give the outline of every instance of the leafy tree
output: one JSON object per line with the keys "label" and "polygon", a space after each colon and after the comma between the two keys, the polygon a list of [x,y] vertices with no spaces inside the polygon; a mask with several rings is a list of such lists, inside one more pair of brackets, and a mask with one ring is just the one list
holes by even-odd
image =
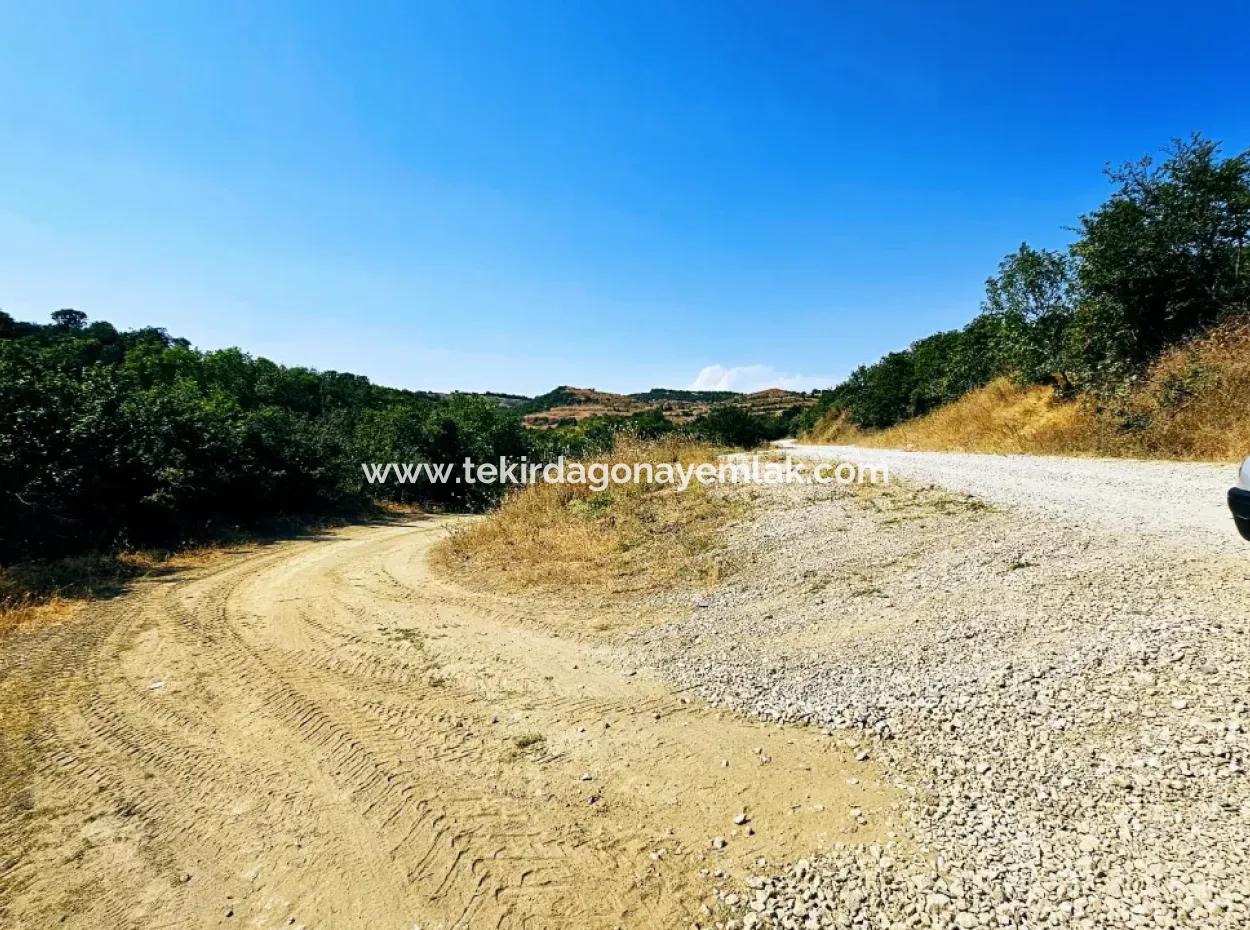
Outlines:
{"label": "leafy tree", "polygon": [[1073,335],[1073,356],[1087,380],[1104,383],[1124,377],[1168,346],[1233,313],[1247,312],[1250,298],[1250,151],[1221,160],[1218,143],[1197,136],[1174,142],[1160,166],[1147,157],[1106,173],[1120,187],[1103,206],[1080,218],[1080,239],[1072,249],[1078,261],[1080,304]]}
{"label": "leafy tree", "polygon": [[751,448],[785,435],[786,427],[778,418],[757,416],[735,405],[716,406],[689,426],[689,432],[698,439],[718,445]]}
{"label": "leafy tree", "polygon": [[857,368],[846,381],[844,390],[840,392],[845,398],[844,403],[851,420],[855,425],[865,428],[885,428],[913,415],[913,394],[915,386],[915,371],[910,351],[889,353],[874,365]]}
{"label": "leafy tree", "polygon": [[[486,398],[456,393],[444,402],[431,408],[424,423],[420,454],[424,461],[460,463],[467,459],[479,462],[492,462],[503,456],[518,459],[528,451],[527,437],[518,417],[505,411],[496,403]],[[431,501],[442,504],[477,509],[494,502],[500,494],[500,486],[491,484],[457,484],[453,482],[429,486],[428,495]]]}
{"label": "leafy tree", "polygon": [[973,319],[960,333],[960,338],[946,361],[946,393],[949,401],[986,384],[1005,370],[1006,366],[1001,354],[1004,343],[1003,333],[1004,323],[1001,317],[983,313]]}
{"label": "leafy tree", "polygon": [[1010,371],[1026,383],[1054,382],[1065,389],[1072,383],[1065,369],[1067,360],[1065,350],[1075,306],[1070,260],[1063,252],[1033,249],[1025,242],[1019,249],[1005,257],[1000,263],[997,275],[987,280],[983,314],[996,318],[998,329],[994,352],[997,369]]}
{"label": "leafy tree", "polygon": [[87,315],[80,311],[66,308],[58,310],[52,313],[51,316],[55,324],[61,328],[73,330],[79,330],[84,327],[87,319]]}
{"label": "leafy tree", "polygon": [[1222,159],[1217,144],[1196,136],[1175,143],[1157,168],[1149,158],[1107,172],[1118,188],[1101,207],[1080,219],[1079,238],[1067,253],[1034,249],[1026,243],[1002,260],[995,275],[988,279],[981,313],[959,332],[935,334],[856,370],[795,421],[808,429],[821,418],[842,413],[862,428],[882,428],[924,413],[1007,373],[1026,383],[1049,383],[1065,393],[1082,387],[1103,390],[1122,384],[1164,349],[1229,316],[1250,311],[1250,152]]}
{"label": "leafy tree", "polygon": [[936,334],[916,342],[908,349],[912,380],[907,416],[922,415],[945,403],[958,394],[951,389],[952,363],[960,351],[963,337],[959,331],[949,331]]}

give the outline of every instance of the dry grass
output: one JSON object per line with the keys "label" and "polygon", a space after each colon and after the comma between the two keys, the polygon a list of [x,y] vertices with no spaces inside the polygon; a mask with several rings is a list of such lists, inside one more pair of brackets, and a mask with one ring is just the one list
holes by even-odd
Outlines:
{"label": "dry grass", "polygon": [[801,440],[809,442],[836,444],[862,445],[867,443],[874,434],[858,427],[849,420],[845,413],[826,413],[813,429],[802,435]]}
{"label": "dry grass", "polygon": [[85,604],[96,599],[112,597],[122,593],[134,579],[203,565],[219,554],[221,548],[199,547],[172,552],[163,550],[144,550],[113,554],[91,554],[51,560],[23,562],[0,567],[0,634],[69,620]]}
{"label": "dry grass", "polygon": [[1250,453],[1250,329],[1250,319],[1241,318],[1218,328],[1201,339],[1163,355],[1140,386],[1109,412],[1124,427],[1103,442],[1103,449],[1114,454],[1123,447],[1129,455],[1220,461],[1238,461]]}
{"label": "dry grass", "polygon": [[0,636],[10,632],[26,630],[66,622],[72,619],[85,602],[81,599],[54,597],[42,602],[35,602],[0,608]]}
{"label": "dry grass", "polygon": [[[902,423],[881,432],[865,433],[839,440],[867,446],[913,449],[931,451],[963,451],[999,453],[1066,454],[1094,452],[1091,440],[1096,431],[1096,419],[1083,404],[1058,400],[1050,388],[1038,386],[1021,387],[1003,377],[926,416]],[[855,428],[845,423],[844,430]]]}
{"label": "dry grass", "polygon": [[[468,581],[515,590],[574,590],[619,593],[715,584],[729,568],[719,547],[719,530],[744,514],[748,505],[744,497],[694,483],[685,491],[655,484],[617,485],[596,493],[584,485],[534,484],[512,493],[494,513],[453,535],[434,552],[441,566]],[[621,441],[610,455],[594,460],[610,464],[644,462],[695,465],[717,461],[714,448],[684,440],[668,439],[652,443]]]}
{"label": "dry grass", "polygon": [[1017,385],[1005,378],[997,380],[929,414],[878,432],[863,432],[839,416],[820,423],[808,438],[817,441],[930,451],[1082,455],[1238,462],[1250,449],[1250,321],[1243,319],[1227,323],[1198,340],[1165,353],[1142,379],[1113,399],[1062,400],[1048,387]]}

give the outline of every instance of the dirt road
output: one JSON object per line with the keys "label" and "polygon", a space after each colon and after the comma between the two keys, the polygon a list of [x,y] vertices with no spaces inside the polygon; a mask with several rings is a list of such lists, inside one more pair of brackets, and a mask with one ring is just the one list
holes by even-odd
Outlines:
{"label": "dirt road", "polygon": [[211,569],[154,581],[61,627],[13,637],[0,646],[0,700],[7,709],[0,763],[0,925],[13,928],[314,927],[340,928],[649,927],[708,925],[718,873],[739,882],[759,857],[780,864],[838,842],[871,843],[894,829],[897,798],[875,769],[815,730],[771,727],[707,709],[655,683],[615,671],[594,658],[615,617],[558,614],[539,605],[469,593],[431,575],[425,555],[448,523],[434,520],[354,529],[228,557]]}

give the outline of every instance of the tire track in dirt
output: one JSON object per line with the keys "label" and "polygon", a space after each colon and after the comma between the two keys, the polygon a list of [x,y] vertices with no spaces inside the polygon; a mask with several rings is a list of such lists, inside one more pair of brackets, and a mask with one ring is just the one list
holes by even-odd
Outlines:
{"label": "tire track in dirt", "polygon": [[897,798],[874,771],[814,732],[765,727],[691,705],[661,686],[602,666],[587,639],[596,619],[467,591],[429,573],[425,556],[449,521],[431,519],[403,525],[358,528],[237,557],[183,579],[148,582],[74,626],[14,639],[0,648],[5,698],[29,703],[34,721],[24,735],[6,741],[0,776],[12,800],[1,809],[0,837],[12,851],[0,860],[0,916],[7,927],[158,927],[579,928],[710,925],[714,870],[743,879],[756,858],[794,859],[833,843],[879,841],[893,828]]}

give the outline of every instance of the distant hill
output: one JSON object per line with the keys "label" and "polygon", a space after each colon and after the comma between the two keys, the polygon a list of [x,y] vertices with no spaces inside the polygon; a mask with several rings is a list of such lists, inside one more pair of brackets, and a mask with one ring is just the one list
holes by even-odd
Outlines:
{"label": "distant hill", "polygon": [[777,415],[788,411],[797,406],[804,409],[814,406],[818,400],[820,392],[803,393],[774,388],[764,390],[740,396],[736,404],[758,415]]}
{"label": "distant hill", "polygon": [[723,390],[714,391],[710,390],[699,391],[661,388],[653,388],[648,391],[627,395],[633,399],[643,403],[656,403],[666,401],[679,401],[712,403],[741,396],[738,392]]}
{"label": "distant hill", "polygon": [[565,385],[561,385],[548,392],[529,399],[517,407],[518,411],[524,414],[540,413],[567,407],[591,406],[617,409],[624,413],[630,413],[641,408],[627,395],[596,391],[592,388],[582,388]]}
{"label": "distant hill", "polygon": [[624,416],[650,409],[656,405],[642,403],[627,395],[598,391],[594,389],[562,385],[546,393],[533,398],[520,405],[517,410],[523,414],[526,425],[543,427],[558,425],[562,422],[580,420],[595,416]]}
{"label": "distant hill", "polygon": [[654,388],[648,391],[627,395],[563,385],[516,406],[527,426],[542,428],[574,423],[597,416],[626,416],[656,409],[674,423],[688,423],[718,406],[728,405],[740,407],[758,415],[777,415],[795,407],[806,408],[816,404],[816,396],[773,388],[749,394],[727,391],[691,391],[675,389]]}

